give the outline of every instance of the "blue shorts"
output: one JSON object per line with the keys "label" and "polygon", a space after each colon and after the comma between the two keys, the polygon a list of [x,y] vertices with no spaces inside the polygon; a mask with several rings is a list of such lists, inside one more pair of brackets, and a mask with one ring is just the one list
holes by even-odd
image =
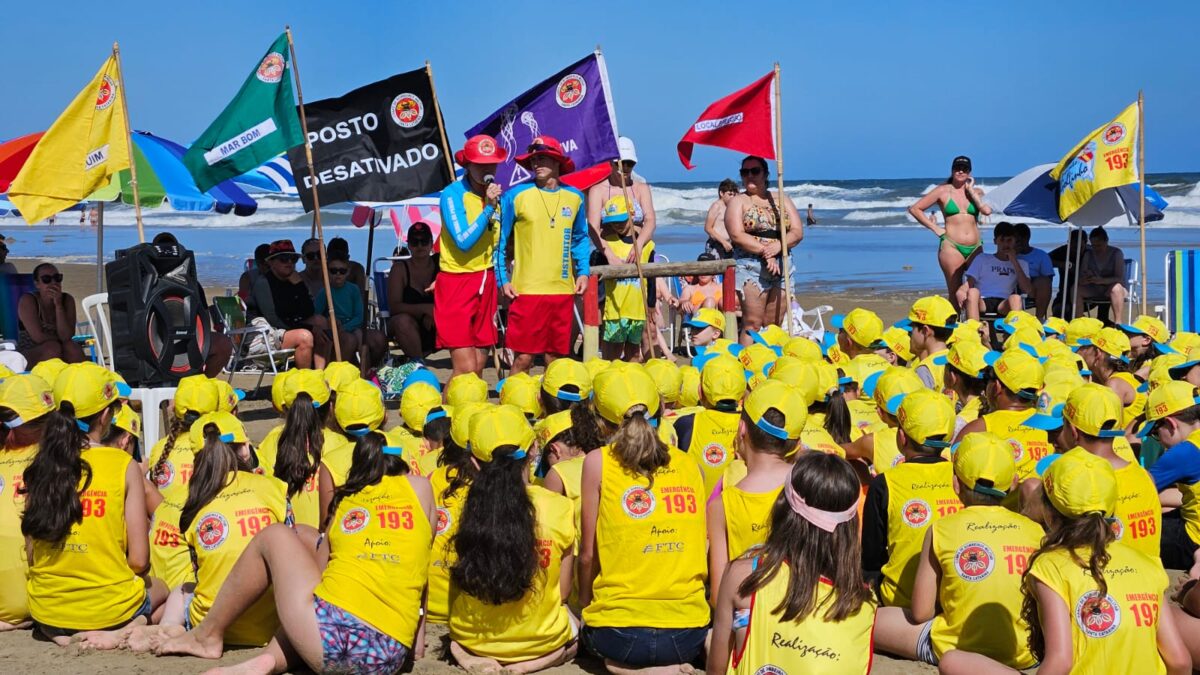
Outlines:
{"label": "blue shorts", "polygon": [[[67,637],[83,631],[93,629],[64,628],[56,627],[41,623],[35,619],[33,622],[34,628],[48,638]],[[110,631],[124,627],[137,618],[145,616],[149,620],[153,609],[149,592],[147,590],[142,604],[134,615],[124,622],[108,627],[95,630]]]}
{"label": "blue shorts", "polygon": [[764,292],[769,290],[783,288],[783,275],[775,275],[768,272],[763,259],[756,257],[739,257],[735,255],[735,282],[737,290],[741,291],[747,283],[752,283]]}
{"label": "blue shorts", "polygon": [[677,629],[630,627],[595,627],[585,626],[582,635],[584,646],[598,657],[636,668],[676,665],[695,662],[701,654],[708,631],[708,627]]}
{"label": "blue shorts", "polygon": [[314,595],[313,605],[322,641],[323,661],[323,670],[328,671],[388,675],[399,671],[404,664],[408,654],[408,648],[390,636],[379,631],[343,609]]}

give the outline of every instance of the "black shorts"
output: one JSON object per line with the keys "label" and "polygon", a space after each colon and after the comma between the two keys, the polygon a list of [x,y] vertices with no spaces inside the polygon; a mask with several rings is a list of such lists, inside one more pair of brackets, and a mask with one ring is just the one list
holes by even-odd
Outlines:
{"label": "black shorts", "polygon": [[1175,570],[1189,570],[1195,562],[1194,555],[1200,545],[1193,541],[1188,534],[1179,509],[1163,515],[1160,548],[1160,554],[1164,568]]}

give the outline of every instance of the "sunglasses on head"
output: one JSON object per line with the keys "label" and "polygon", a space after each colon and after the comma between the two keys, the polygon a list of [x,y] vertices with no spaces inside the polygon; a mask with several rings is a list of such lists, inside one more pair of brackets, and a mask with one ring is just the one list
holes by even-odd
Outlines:
{"label": "sunglasses on head", "polygon": [[345,275],[349,273],[349,268],[332,267],[328,269],[328,270],[331,275]]}
{"label": "sunglasses on head", "polygon": [[40,279],[43,284],[56,283],[60,283],[64,280],[64,275],[60,273],[54,274],[44,274],[40,275]]}
{"label": "sunglasses on head", "polygon": [[763,174],[763,169],[760,167],[752,167],[748,168],[744,168],[740,169],[739,173],[741,177],[752,176],[757,176]]}

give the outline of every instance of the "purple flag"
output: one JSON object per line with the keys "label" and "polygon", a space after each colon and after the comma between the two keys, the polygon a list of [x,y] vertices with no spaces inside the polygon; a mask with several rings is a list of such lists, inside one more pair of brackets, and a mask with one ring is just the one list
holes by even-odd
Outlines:
{"label": "purple flag", "polygon": [[491,134],[508,152],[508,159],[497,167],[495,178],[497,183],[506,188],[531,179],[533,175],[515,162],[515,157],[525,153],[532,139],[539,135],[549,135],[560,141],[564,150],[580,170],[619,157],[616,132],[616,122],[603,55],[596,51],[545,80],[512,100],[466,132],[466,138],[479,134]]}

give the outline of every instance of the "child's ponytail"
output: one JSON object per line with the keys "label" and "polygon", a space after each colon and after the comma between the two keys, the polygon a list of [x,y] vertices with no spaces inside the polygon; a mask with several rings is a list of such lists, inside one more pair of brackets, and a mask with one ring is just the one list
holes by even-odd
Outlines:
{"label": "child's ponytail", "polygon": [[[79,424],[72,403],[64,400],[56,410],[46,414],[46,428],[38,452],[23,473],[24,485],[17,491],[27,499],[21,525],[22,534],[33,539],[54,543],[61,542],[69,533],[72,526],[82,522],[83,510],[80,495],[91,482],[91,468],[81,455],[90,445],[88,437]],[[99,417],[102,411],[91,418]]]}
{"label": "child's ponytail", "polygon": [[654,474],[660,469],[669,465],[670,457],[668,446],[658,436],[647,415],[645,406],[638,405],[631,408],[626,414],[620,426],[612,438],[611,444],[614,454],[623,468],[633,473],[647,477],[652,487]]}
{"label": "child's ponytail", "polygon": [[325,420],[328,415],[328,406],[314,407],[313,400],[307,392],[300,392],[287,410],[283,429],[278,442],[278,451],[273,474],[287,485],[287,494],[289,498],[301,492],[305,484],[318,471],[323,445]]}
{"label": "child's ponytail", "polygon": [[202,448],[196,451],[193,474],[188,486],[188,495],[180,514],[179,528],[182,533],[189,528],[200,511],[209,503],[227,486],[232,483],[237,470],[251,471],[249,465],[243,460],[232,446],[221,440],[221,432],[216,423],[205,424],[203,432],[204,443]]}

